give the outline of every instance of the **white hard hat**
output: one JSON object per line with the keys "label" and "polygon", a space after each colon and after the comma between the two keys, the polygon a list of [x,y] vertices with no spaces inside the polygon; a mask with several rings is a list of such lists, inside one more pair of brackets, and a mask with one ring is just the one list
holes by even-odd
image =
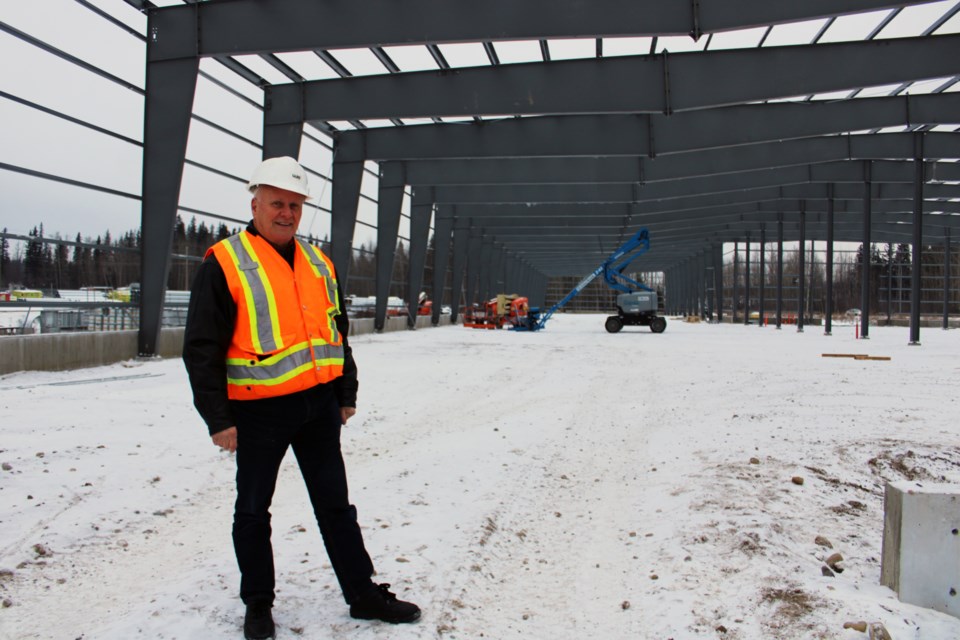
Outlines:
{"label": "white hard hat", "polygon": [[303,195],[309,198],[309,192],[306,171],[294,158],[287,156],[265,159],[255,170],[248,184],[248,190],[254,192],[259,185],[268,185]]}

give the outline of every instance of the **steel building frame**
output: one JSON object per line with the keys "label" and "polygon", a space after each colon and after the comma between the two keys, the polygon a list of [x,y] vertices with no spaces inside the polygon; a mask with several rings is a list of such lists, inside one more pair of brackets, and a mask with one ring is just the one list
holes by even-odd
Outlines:
{"label": "steel building frame", "polygon": [[[919,37],[874,39],[881,27],[860,41],[604,58],[603,44],[606,37],[690,35],[694,40],[731,30],[774,25],[881,10],[897,11],[930,1],[811,0],[801,3],[772,3],[767,0],[622,1],[536,0],[525,1],[377,0],[213,0],[160,8],[145,0],[126,0],[148,15],[142,226],[143,243],[140,354],[155,352],[199,59],[212,56],[264,90],[263,156],[298,155],[306,123],[329,134],[333,142],[331,255],[342,280],[347,277],[364,162],[379,162],[377,328],[382,328],[404,191],[412,188],[409,296],[412,305],[421,287],[432,217],[436,243],[434,274],[444,274],[452,251],[455,314],[464,277],[467,303],[490,296],[498,285],[524,291],[541,304],[548,277],[586,273],[640,226],[649,227],[654,247],[644,259],[646,271],[664,271],[671,286],[693,287],[724,243],[760,238],[775,231],[779,241],[913,242],[915,262],[924,238],[938,243],[960,225],[960,134],[960,95],[948,92],[960,79],[960,35],[933,35],[960,7],[958,3]],[[383,49],[390,45],[425,45],[438,64],[437,71],[400,72]],[[275,55],[287,51],[312,51],[339,73],[339,78],[308,81]],[[330,50],[369,47],[388,73],[353,78]],[[438,44],[483,43],[490,65],[455,69],[445,63]],[[539,39],[542,61],[502,65],[495,54],[497,41]],[[596,58],[552,61],[547,39],[595,38]],[[256,53],[291,81],[271,85],[231,57]],[[929,95],[898,95],[916,81],[947,78]],[[875,85],[899,85],[890,97],[853,97]],[[919,342],[919,305],[913,305],[910,341]],[[813,99],[818,93],[848,92],[843,100]],[[393,126],[366,128],[368,119],[389,121]],[[354,130],[338,130],[330,121],[352,122]],[[405,125],[408,118],[427,118],[432,124]],[[441,295],[444,277],[437,276],[434,297]]]}

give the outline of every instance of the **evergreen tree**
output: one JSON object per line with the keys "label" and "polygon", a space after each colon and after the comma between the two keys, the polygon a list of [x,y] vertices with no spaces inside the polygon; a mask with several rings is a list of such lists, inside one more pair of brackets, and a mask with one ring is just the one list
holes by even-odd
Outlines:
{"label": "evergreen tree", "polygon": [[27,244],[26,253],[24,261],[24,284],[28,287],[38,287],[42,286],[44,275],[44,260],[43,245],[40,239],[42,236],[42,227],[33,227],[29,233],[30,239]]}
{"label": "evergreen tree", "polygon": [[79,245],[83,241],[80,233],[77,233],[73,250],[73,259],[70,267],[71,277],[71,288],[77,289],[82,286],[84,265],[83,258],[83,247]]}
{"label": "evergreen tree", "polygon": [[202,257],[206,251],[213,243],[213,235],[210,228],[207,227],[205,223],[201,223],[198,228],[195,242],[191,254]]}
{"label": "evergreen tree", "polygon": [[407,297],[405,294],[408,280],[409,264],[409,255],[405,243],[398,240],[393,262],[391,280],[389,290],[391,295],[403,298]]}
{"label": "evergreen tree", "polygon": [[[73,288],[70,282],[70,277],[71,273],[69,263],[69,253],[67,245],[58,243],[55,249],[55,256],[53,264],[53,285],[58,289]],[[59,234],[55,238],[60,239]]]}
{"label": "evergreen tree", "polygon": [[[185,255],[187,252],[187,229],[180,215],[178,213],[174,229],[174,235],[172,243],[172,252],[175,254]],[[180,289],[187,276],[185,266],[182,259],[172,259],[168,276],[167,287],[172,290],[176,290]]]}
{"label": "evergreen tree", "polygon": [[[10,285],[9,284],[10,278],[9,278],[11,259],[9,249],[9,244],[5,236],[0,238],[0,289]],[[6,226],[3,230],[4,234],[8,232]]]}
{"label": "evergreen tree", "polygon": [[186,230],[185,237],[186,235],[186,247],[188,248],[196,246],[198,235],[198,227],[196,217],[192,216],[189,224]]}
{"label": "evergreen tree", "polygon": [[108,230],[104,233],[102,246],[105,248],[102,258],[103,271],[99,284],[102,286],[117,287],[116,269],[117,253],[114,248],[110,232]]}
{"label": "evergreen tree", "polygon": [[103,284],[104,264],[104,253],[102,247],[102,237],[98,235],[94,243],[92,259],[91,277],[92,286],[100,286]]}

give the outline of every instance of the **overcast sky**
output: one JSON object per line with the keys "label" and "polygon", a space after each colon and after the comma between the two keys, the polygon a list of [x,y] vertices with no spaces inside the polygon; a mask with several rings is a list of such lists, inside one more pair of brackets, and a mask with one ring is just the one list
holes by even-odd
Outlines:
{"label": "overcast sky", "polygon": [[[59,111],[135,141],[142,140],[143,97],[137,92],[84,70],[0,30],[0,132],[0,162],[98,185],[135,196],[140,195],[141,149],[137,144],[104,135],[16,102],[5,93]],[[43,222],[46,235],[94,237],[108,230],[115,236],[140,226],[139,200],[74,187],[0,168],[0,189],[4,195],[0,216],[0,228],[24,235]],[[139,88],[144,84],[144,41],[105,20],[74,0],[0,1],[0,22],[46,42]],[[242,184],[187,165],[181,192],[181,206],[245,220],[250,202]],[[245,179],[260,160],[260,149],[194,120],[190,134],[187,157]],[[204,78],[199,78],[194,112],[258,144],[261,139],[261,111]],[[604,40],[604,56],[644,54],[668,49],[672,52],[758,46],[765,29],[753,29],[701,38],[697,43],[689,38],[617,38]],[[958,1],[948,0],[907,8],[882,31],[881,38],[919,35]],[[865,38],[889,13],[882,11],[838,19],[821,37],[822,42]],[[322,237],[329,233],[329,187],[315,175],[312,184],[320,208],[307,211],[300,231]],[[806,44],[823,28],[824,20],[774,27],[762,46]],[[356,245],[374,236],[376,177],[365,177]],[[278,55],[308,80],[337,77],[319,58],[310,52]],[[438,68],[424,47],[384,47],[403,71]],[[386,72],[368,49],[332,51],[355,76]],[[487,64],[486,54],[478,43],[440,46],[451,67]],[[540,60],[538,41],[495,43],[502,64]],[[121,0],[90,1],[141,34],[146,30],[146,18]],[[262,93],[213,60],[203,60],[200,69],[228,84],[259,104]],[[549,41],[552,60],[595,56],[595,40]],[[327,147],[305,139],[300,160],[313,171],[329,176],[331,157]],[[243,63],[271,82],[285,83],[286,79],[256,56],[238,56]],[[935,31],[939,34],[960,32],[960,14]],[[910,89],[914,93],[929,91],[943,82],[937,79]],[[885,95],[891,87],[879,87],[860,95]],[[179,0],[154,1],[159,5],[181,5]],[[348,123],[332,123],[339,128],[352,128]],[[400,234],[408,233],[405,219]],[[368,127],[389,123],[367,122]]]}

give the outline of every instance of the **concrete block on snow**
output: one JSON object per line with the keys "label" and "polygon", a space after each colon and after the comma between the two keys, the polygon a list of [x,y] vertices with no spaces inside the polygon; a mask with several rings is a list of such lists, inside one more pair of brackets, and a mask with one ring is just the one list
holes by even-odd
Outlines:
{"label": "concrete block on snow", "polygon": [[897,592],[901,601],[936,610],[960,618],[960,484],[922,486],[913,482],[887,484],[885,491],[885,513],[881,575],[881,583]]}

